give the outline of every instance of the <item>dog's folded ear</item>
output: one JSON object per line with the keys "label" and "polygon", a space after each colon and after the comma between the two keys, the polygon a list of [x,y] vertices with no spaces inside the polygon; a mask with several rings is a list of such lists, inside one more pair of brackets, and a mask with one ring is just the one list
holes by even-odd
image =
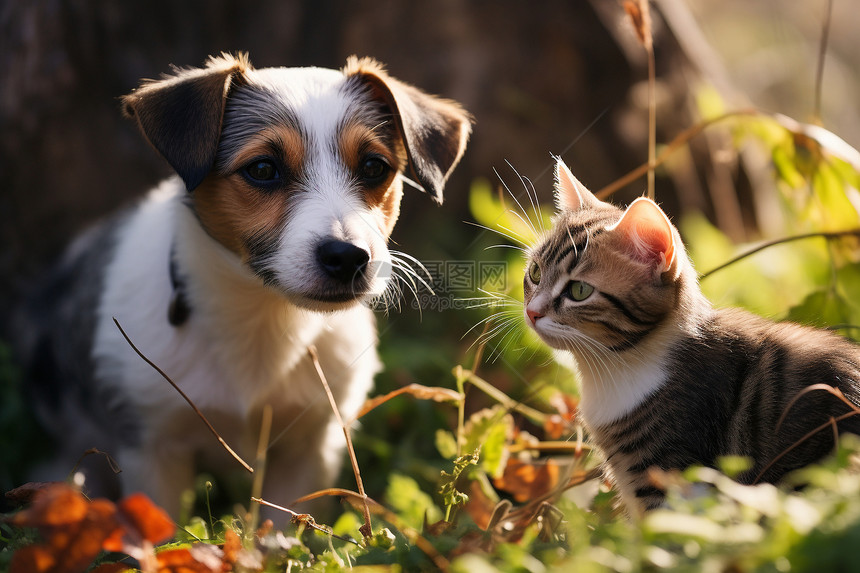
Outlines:
{"label": "dog's folded ear", "polygon": [[372,59],[352,56],[348,60],[343,72],[348,76],[356,77],[369,86],[373,97],[380,99],[390,108],[394,119],[404,141],[412,173],[419,184],[438,202],[442,202],[444,184],[463,154],[471,129],[471,116],[456,102],[429,95],[416,88],[390,77],[379,63]]}
{"label": "dog's folded ear", "polygon": [[123,111],[126,116],[135,119],[146,138],[167,161],[184,181],[187,189],[191,191],[201,183],[213,166],[221,133],[225,104],[231,87],[243,81],[243,74],[251,67],[246,55],[233,56],[224,54],[210,59],[205,68],[176,70],[175,75],[147,82],[130,94],[122,98]]}

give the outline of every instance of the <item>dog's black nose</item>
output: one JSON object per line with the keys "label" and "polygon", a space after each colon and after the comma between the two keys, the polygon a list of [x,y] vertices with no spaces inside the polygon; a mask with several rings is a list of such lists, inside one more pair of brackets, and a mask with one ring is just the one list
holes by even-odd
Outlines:
{"label": "dog's black nose", "polygon": [[317,249],[317,258],[321,266],[330,277],[344,284],[350,283],[362,274],[369,261],[369,253],[364,249],[348,242],[336,240],[330,240],[320,244]]}

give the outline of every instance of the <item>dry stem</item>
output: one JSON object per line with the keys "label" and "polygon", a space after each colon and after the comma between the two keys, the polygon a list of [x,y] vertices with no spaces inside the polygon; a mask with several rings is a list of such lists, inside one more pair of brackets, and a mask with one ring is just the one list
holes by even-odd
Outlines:
{"label": "dry stem", "polygon": [[827,0],[825,17],[822,26],[822,34],[819,49],[815,82],[814,101],[813,120],[817,125],[822,125],[822,103],[823,73],[826,57],[832,11],[833,0]]}
{"label": "dry stem", "polygon": [[342,427],[345,438],[350,459],[353,469],[358,490],[363,499],[363,503],[364,525],[358,529],[366,539],[372,536],[372,529],[370,513],[366,493],[365,493],[357,460],[351,439],[349,428],[344,422],[332,393],[329,385],[320,365],[317,352],[314,346],[308,347],[308,353],[312,361],[318,376],[323,385],[333,411],[338,422]]}
{"label": "dry stem", "polygon": [[708,127],[714,124],[736,116],[749,115],[759,115],[759,111],[752,109],[745,109],[726,113],[711,119],[699,122],[685,130],[673,139],[654,160],[653,166],[648,163],[643,164],[596,192],[595,196],[602,200],[621,188],[647,173],[649,169],[658,167],[668,159],[671,154],[694,137],[698,135]]}
{"label": "dry stem", "polygon": [[[256,455],[255,466],[257,470],[252,486],[252,499],[261,497],[267,458],[268,445],[271,431],[272,419],[272,408],[270,404],[266,404],[263,409],[262,414],[261,428]],[[252,503],[250,509],[248,519],[249,526],[247,531],[251,532],[255,530],[258,524],[259,516],[259,504]]]}

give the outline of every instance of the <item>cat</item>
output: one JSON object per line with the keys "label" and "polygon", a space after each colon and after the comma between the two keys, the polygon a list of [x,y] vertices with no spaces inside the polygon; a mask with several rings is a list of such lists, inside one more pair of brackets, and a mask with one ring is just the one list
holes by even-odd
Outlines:
{"label": "cat", "polygon": [[558,211],[551,229],[529,251],[524,280],[524,312],[527,323],[547,345],[574,359],[580,379],[580,412],[585,428],[605,459],[604,472],[616,487],[623,505],[635,516],[663,504],[665,494],[648,479],[648,468],[683,469],[691,465],[714,466],[721,455],[747,456],[753,465],[735,478],[742,483],[777,482],[789,472],[833,453],[834,433],[828,422],[836,417],[839,431],[860,434],[860,416],[851,415],[852,407],[821,388],[797,396],[813,383],[837,387],[852,404],[860,405],[860,346],[833,333],[791,323],[774,323],[740,309],[715,309],[700,291],[697,275],[676,229],[656,203],[644,197],[635,200],[624,210],[598,199],[557,160],[555,194]]}

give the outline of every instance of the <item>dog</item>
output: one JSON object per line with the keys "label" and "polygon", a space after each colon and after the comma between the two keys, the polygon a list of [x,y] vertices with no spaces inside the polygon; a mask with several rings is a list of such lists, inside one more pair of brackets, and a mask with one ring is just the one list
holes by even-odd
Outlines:
{"label": "dog", "polygon": [[245,54],[211,57],[203,68],[180,69],[140,87],[122,99],[123,114],[135,121],[146,139],[176,172],[132,208],[104,221],[77,239],[30,303],[22,334],[29,388],[40,418],[59,441],[59,454],[39,470],[40,478],[66,476],[90,447],[111,454],[121,470],[117,484],[99,456],[87,456],[80,467],[87,493],[115,497],[140,490],[177,517],[182,492],[192,488],[199,467],[238,467],[179,393],[126,342],[113,319],[118,322],[136,347],[174,381],[232,447],[253,462],[264,405],[272,406],[273,424],[266,459],[263,498],[281,504],[334,483],[344,450],[344,439],[308,350],[312,345],[344,420],[355,418],[379,369],[375,318],[367,303],[383,294],[391,280],[392,255],[386,244],[398,217],[405,181],[420,187],[441,204],[446,180],[464,153],[473,119],[458,103],[432,96],[392,77],[374,59],[350,57],[342,70],[315,68],[254,68]]}

